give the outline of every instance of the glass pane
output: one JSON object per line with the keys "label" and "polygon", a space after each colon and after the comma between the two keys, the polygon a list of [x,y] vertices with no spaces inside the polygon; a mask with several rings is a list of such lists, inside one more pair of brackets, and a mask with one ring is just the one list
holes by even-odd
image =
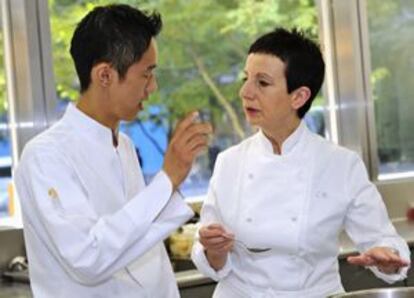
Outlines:
{"label": "glass pane", "polygon": [[[146,104],[146,108],[134,122],[121,124],[121,130],[128,134],[134,142],[140,157],[145,177],[149,179],[161,168],[164,154],[172,129],[179,118],[190,111],[196,109],[202,110],[215,128],[215,135],[207,153],[198,158],[188,178],[180,189],[186,196],[195,197],[205,194],[207,186],[216,157],[219,152],[249,135],[253,132],[245,123],[238,92],[241,85],[240,79],[246,56],[247,47],[257,36],[278,26],[297,27],[307,30],[313,37],[317,39],[317,12],[313,1],[300,0],[258,1],[245,0],[177,1],[168,0],[156,1],[125,1],[121,3],[126,3],[150,10],[158,10],[163,17],[164,27],[158,39],[159,63],[157,70],[159,90]],[[96,1],[54,0],[49,2],[51,18],[54,64],[59,102],[76,101],[78,85],[73,66],[68,53],[70,39],[76,24],[87,11],[97,4],[115,3],[112,1]],[[310,128],[324,136],[325,131],[324,116],[324,100],[320,95],[306,119]]]}
{"label": "glass pane", "polygon": [[412,113],[414,109],[414,86],[412,82],[412,72],[414,68],[414,59],[412,54],[414,50],[414,2],[410,0],[387,1],[375,0],[369,0],[367,5],[369,28],[369,37],[371,57],[371,79],[375,112],[376,135],[378,146],[379,172],[379,179],[393,178],[393,177],[414,175],[414,136],[413,132],[414,120]]}
{"label": "glass pane", "polygon": [[2,27],[1,12],[0,15],[0,220],[12,216],[14,213],[14,204],[11,183],[11,164],[12,166],[11,149],[10,134],[8,122],[8,106],[6,90],[6,79],[4,63],[4,37]]}

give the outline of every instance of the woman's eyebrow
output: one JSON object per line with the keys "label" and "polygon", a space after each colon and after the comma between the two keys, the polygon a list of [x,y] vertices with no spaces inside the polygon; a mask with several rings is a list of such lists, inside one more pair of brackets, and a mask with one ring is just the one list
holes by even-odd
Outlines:
{"label": "woman's eyebrow", "polygon": [[273,78],[274,77],[268,74],[263,72],[260,72],[255,75],[270,79],[272,80]]}

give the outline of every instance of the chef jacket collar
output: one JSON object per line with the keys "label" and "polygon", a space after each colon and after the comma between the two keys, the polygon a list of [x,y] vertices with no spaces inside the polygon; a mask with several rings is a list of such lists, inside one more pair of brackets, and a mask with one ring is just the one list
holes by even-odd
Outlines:
{"label": "chef jacket collar", "polygon": [[[113,137],[111,129],[103,125],[87,115],[77,108],[74,104],[70,103],[67,108],[65,113],[63,119],[69,122],[73,126],[79,129],[79,132],[83,133],[87,133],[88,137],[93,137],[96,141],[104,143],[105,145],[110,144],[113,148]],[[118,132],[115,132],[117,140],[118,138]]]}
{"label": "chef jacket collar", "polygon": [[[281,150],[281,155],[286,155],[291,153],[299,142],[305,136],[307,129],[306,125],[304,121],[301,121],[299,125],[287,139],[283,142]],[[265,135],[261,129],[259,132],[259,138],[261,141],[262,146],[265,152],[266,153],[270,153],[274,155],[273,147],[271,142]]]}

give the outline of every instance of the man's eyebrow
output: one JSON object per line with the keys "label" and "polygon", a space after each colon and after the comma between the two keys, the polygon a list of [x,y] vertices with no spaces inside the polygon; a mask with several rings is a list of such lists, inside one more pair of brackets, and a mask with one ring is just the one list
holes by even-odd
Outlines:
{"label": "man's eyebrow", "polygon": [[150,71],[156,68],[158,66],[155,64],[148,66],[146,70],[146,71]]}

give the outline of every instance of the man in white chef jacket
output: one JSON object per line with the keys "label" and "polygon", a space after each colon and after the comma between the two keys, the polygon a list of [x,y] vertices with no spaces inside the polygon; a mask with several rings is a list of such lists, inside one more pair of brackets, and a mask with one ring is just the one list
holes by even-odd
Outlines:
{"label": "man in white chef jacket", "polygon": [[207,145],[207,135],[212,131],[209,124],[192,123],[196,113],[192,113],[179,123],[168,147],[162,169],[149,184],[145,185],[134,147],[130,139],[118,131],[119,121],[124,120],[133,120],[143,107],[143,102],[158,88],[153,71],[157,62],[157,49],[155,39],[162,25],[160,16],[155,13],[148,15],[127,5],[111,5],[96,8],[81,20],[74,33],[70,50],[80,82],[80,98],[76,105],[69,105],[62,119],[28,143],[25,148],[15,175],[15,182],[22,206],[25,238],[30,268],[31,287],[35,297],[168,297],[179,297],[178,290],[163,241],[169,234],[192,216],[192,212],[175,191],[188,173],[194,158]]}

